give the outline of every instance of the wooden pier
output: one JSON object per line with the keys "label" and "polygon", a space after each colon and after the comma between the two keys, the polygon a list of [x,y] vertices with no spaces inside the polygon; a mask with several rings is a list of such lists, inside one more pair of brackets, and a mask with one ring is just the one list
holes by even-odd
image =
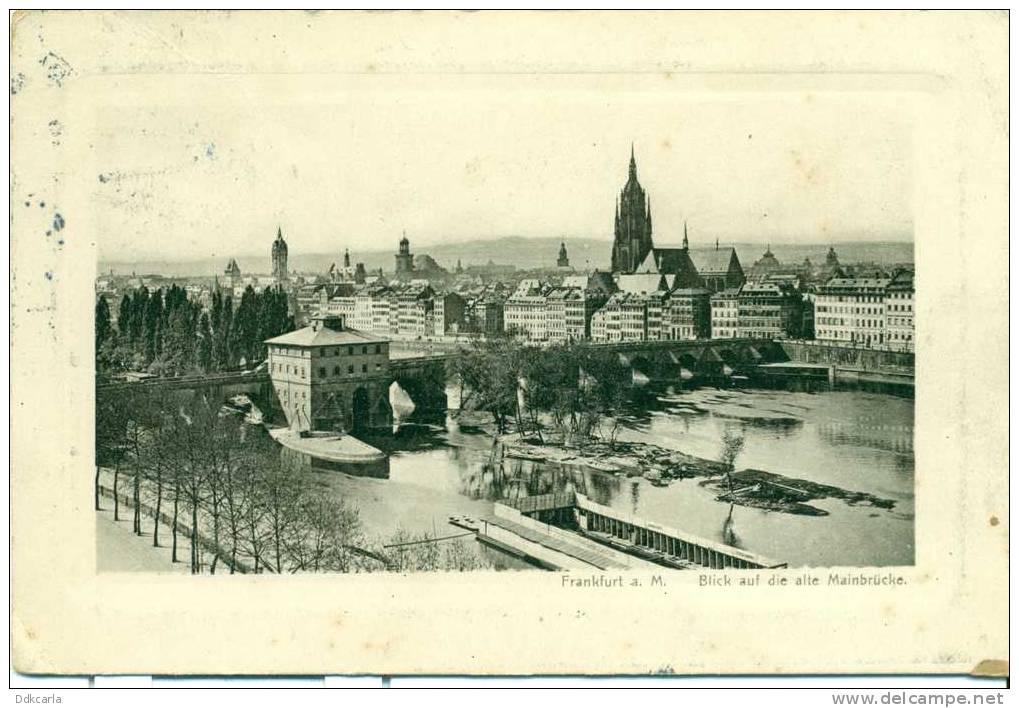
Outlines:
{"label": "wooden pier", "polygon": [[577,523],[582,532],[595,538],[603,538],[613,546],[660,564],[678,568],[749,569],[782,568],[788,565],[744,550],[729,546],[640,519],[592,501],[582,494],[576,495],[576,513]]}
{"label": "wooden pier", "polygon": [[782,568],[788,565],[750,552],[637,518],[592,501],[582,494],[570,492],[526,497],[495,503],[495,516],[487,516],[477,520],[469,517],[450,517],[450,524],[475,532],[478,540],[542,568],[563,570],[589,568],[604,570],[619,569],[645,569],[661,566],[676,569],[757,569]]}

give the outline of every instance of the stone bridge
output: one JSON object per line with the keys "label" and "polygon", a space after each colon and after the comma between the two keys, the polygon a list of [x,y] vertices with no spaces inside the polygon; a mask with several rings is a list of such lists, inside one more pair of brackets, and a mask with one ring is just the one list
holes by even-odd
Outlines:
{"label": "stone bridge", "polygon": [[[226,401],[236,395],[247,395],[271,420],[282,419],[282,410],[267,370],[245,371],[190,376],[154,378],[138,381],[99,382],[96,387],[97,402],[101,403],[104,397],[121,393],[144,393],[173,397],[200,396],[211,401]],[[392,387],[393,382],[411,400],[416,416],[445,412],[447,405],[445,389],[447,355],[394,359],[390,361],[388,376],[382,377],[371,376],[351,382],[351,386],[368,385],[383,390],[389,390],[391,398],[396,394]],[[389,424],[388,415],[372,417],[372,425]]]}
{"label": "stone bridge", "polygon": [[617,352],[622,362],[632,369],[635,385],[665,384],[694,379],[709,379],[749,373],[761,364],[788,361],[788,357],[779,343],[766,339],[717,339],[713,340],[694,340],[631,342],[596,344],[591,346]]}
{"label": "stone bridge", "polygon": [[[621,361],[631,368],[636,385],[668,385],[692,379],[704,380],[750,372],[759,364],[788,361],[788,357],[780,344],[770,340],[750,339],[728,339],[594,344],[594,347],[618,353]],[[97,383],[97,399],[122,391],[183,395],[199,395],[209,400],[224,401],[236,395],[246,395],[272,420],[280,417],[281,409],[267,371],[249,371],[178,377],[163,377],[134,382]],[[401,391],[412,401],[416,417],[446,411],[446,363],[451,354],[390,359],[388,376],[365,378],[373,390],[390,391],[389,407],[395,408]],[[369,414],[369,425],[384,425],[388,420],[388,414],[382,415]],[[358,385],[358,381],[351,381],[352,386]]]}

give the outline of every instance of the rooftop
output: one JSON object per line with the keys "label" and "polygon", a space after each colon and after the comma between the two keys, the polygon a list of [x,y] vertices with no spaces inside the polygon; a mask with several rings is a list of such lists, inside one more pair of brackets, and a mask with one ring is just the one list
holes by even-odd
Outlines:
{"label": "rooftop", "polygon": [[696,268],[701,275],[716,274],[727,274],[735,249],[731,247],[707,250],[690,251],[690,256],[693,261]]}
{"label": "rooftop", "polygon": [[266,340],[265,344],[310,347],[388,342],[387,338],[346,327],[341,317],[323,317],[315,319],[312,325],[277,337]]}
{"label": "rooftop", "polygon": [[640,293],[645,294],[667,289],[667,286],[662,275],[658,273],[639,273],[635,274],[625,274],[618,276],[617,285],[619,289],[628,293]]}

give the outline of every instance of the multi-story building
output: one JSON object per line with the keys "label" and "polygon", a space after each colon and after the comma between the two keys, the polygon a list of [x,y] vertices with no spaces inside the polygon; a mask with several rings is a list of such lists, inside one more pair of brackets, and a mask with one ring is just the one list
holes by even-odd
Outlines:
{"label": "multi-story building", "polygon": [[684,340],[706,338],[710,337],[712,313],[709,290],[702,288],[680,288],[671,291],[665,304],[661,327],[661,338],[665,340]]}
{"label": "multi-story building", "polygon": [[390,417],[388,402],[389,343],[385,338],[348,328],[342,317],[323,316],[314,318],[310,326],[267,340],[269,374],[273,387],[290,427],[299,430],[348,430],[387,424]]}
{"label": "multi-story building", "polygon": [[611,296],[605,304],[593,316],[591,322],[591,339],[595,342],[647,341],[660,338],[663,305],[665,298],[664,292],[639,293],[620,290]]}
{"label": "multi-story building", "polygon": [[435,295],[433,312],[434,318],[434,335],[441,336],[458,333],[463,324],[466,302],[462,296],[453,291]]}
{"label": "multi-story building", "polygon": [[591,340],[596,343],[617,342],[622,340],[621,329],[621,315],[620,300],[626,294],[618,293],[610,298],[592,317],[591,326]]}
{"label": "multi-story building", "polygon": [[391,332],[402,337],[416,338],[432,334],[434,330],[434,319],[432,315],[434,306],[434,290],[426,283],[413,282],[396,290],[397,318],[397,327]]}
{"label": "multi-story building", "polygon": [[915,351],[914,304],[915,293],[914,284],[914,272],[903,270],[893,275],[886,288],[885,303],[885,313],[886,335],[885,342],[890,349],[901,351]]}
{"label": "multi-story building", "polygon": [[710,298],[710,337],[716,339],[736,338],[738,329],[738,317],[739,313],[738,304],[739,288],[730,288],[714,293]]}
{"label": "multi-story building", "polygon": [[820,287],[815,297],[814,327],[816,340],[865,347],[883,347],[886,343],[885,320],[885,295],[890,281],[886,278],[833,278]]}
{"label": "multi-story building", "polygon": [[784,282],[750,281],[742,286],[737,297],[738,311],[737,337],[756,338],[796,338],[802,335],[802,313],[803,301],[799,291]]}
{"label": "multi-story building", "polygon": [[585,298],[584,291],[578,287],[553,287],[546,296],[546,303],[545,307],[546,323],[545,329],[547,341],[554,343],[560,343],[576,341],[588,338],[589,334],[588,321],[586,317]]}
{"label": "multi-story building", "polygon": [[498,334],[504,332],[504,308],[505,298],[497,292],[483,292],[468,302],[465,310],[464,323],[464,331],[488,335]]}
{"label": "multi-story building", "polygon": [[616,287],[610,274],[597,271],[587,275],[578,275],[565,277],[561,285],[550,288],[545,295],[545,312],[546,318],[545,335],[548,342],[574,342],[591,338],[591,321],[595,312],[604,305]]}
{"label": "multi-story building", "polygon": [[297,312],[297,316],[300,321],[310,321],[310,319],[320,314],[325,303],[328,302],[328,295],[324,284],[312,284],[299,287],[296,292]]}
{"label": "multi-story building", "polygon": [[395,314],[397,309],[395,305],[394,298],[388,287],[383,286],[372,290],[372,322],[371,331],[376,333],[389,332],[393,332],[393,324],[396,320]]}
{"label": "multi-story building", "polygon": [[504,321],[506,331],[531,341],[545,341],[547,337],[546,295],[552,289],[537,279],[523,279],[505,303],[504,310]]}

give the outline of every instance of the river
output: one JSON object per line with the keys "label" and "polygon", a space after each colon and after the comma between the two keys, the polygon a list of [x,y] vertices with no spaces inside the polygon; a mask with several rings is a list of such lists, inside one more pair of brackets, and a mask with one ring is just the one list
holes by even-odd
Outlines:
{"label": "river", "polygon": [[738,428],[745,437],[745,447],[736,464],[737,469],[753,468],[866,493],[894,501],[893,509],[850,505],[839,499],[814,500],[811,504],[830,513],[824,516],[803,516],[721,503],[697,478],[676,481],[659,488],[640,478],[621,478],[601,473],[567,474],[533,462],[506,458],[500,465],[490,437],[478,429],[461,428],[450,419],[445,426],[407,426],[394,435],[377,436],[368,440],[391,454],[389,479],[377,479],[320,471],[320,483],[359,508],[365,532],[387,538],[399,527],[412,532],[449,533],[449,514],[490,515],[495,498],[579,487],[594,499],[650,520],[721,542],[727,520],[738,546],[792,566],[872,566],[911,565],[914,561],[914,491],[913,400],[885,394],[856,391],[794,392],[781,390],[704,388],[658,398],[649,410],[636,410],[621,418],[620,440],[650,443],[717,460],[722,432],[728,427]]}

